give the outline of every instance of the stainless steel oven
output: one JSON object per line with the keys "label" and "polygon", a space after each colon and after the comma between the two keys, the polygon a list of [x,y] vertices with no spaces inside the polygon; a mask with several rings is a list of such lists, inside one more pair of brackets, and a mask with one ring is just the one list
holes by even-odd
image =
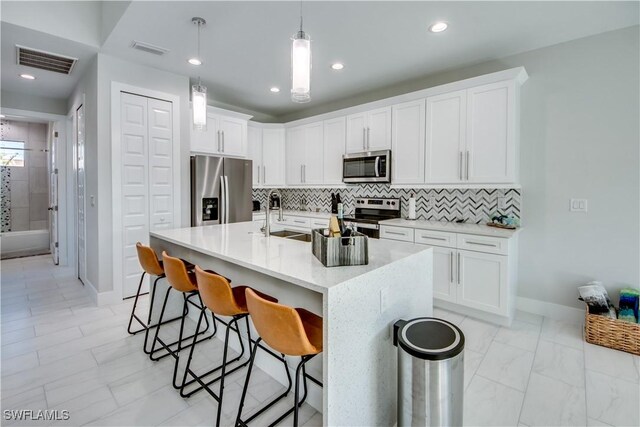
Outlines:
{"label": "stainless steel oven", "polygon": [[353,216],[345,216],[344,220],[347,225],[353,227],[359,232],[373,238],[379,238],[380,221],[388,219],[400,218],[401,214],[401,203],[400,199],[387,199],[365,198],[356,198],[355,210]]}
{"label": "stainless steel oven", "polygon": [[391,150],[383,150],[381,151],[373,151],[347,154],[343,156],[343,182],[348,183],[365,183],[369,182],[382,183],[391,183]]}

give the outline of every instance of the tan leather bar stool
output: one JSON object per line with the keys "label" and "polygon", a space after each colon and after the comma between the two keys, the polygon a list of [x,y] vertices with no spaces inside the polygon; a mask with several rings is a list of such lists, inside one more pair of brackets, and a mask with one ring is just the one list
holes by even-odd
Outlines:
{"label": "tan leather bar stool", "polygon": [[[321,317],[301,308],[294,308],[269,301],[259,296],[252,289],[246,289],[247,307],[257,331],[260,335],[252,352],[236,420],[236,426],[247,426],[247,423],[265,411],[271,404],[264,407],[245,421],[241,419],[242,410],[258,345],[262,339],[272,348],[277,351],[289,356],[301,356],[301,360],[296,369],[295,377],[294,406],[269,425],[275,426],[292,412],[294,413],[293,426],[298,427],[298,409],[305,401],[307,394],[307,378],[322,387],[321,382],[306,373],[305,364],[323,350],[323,321]],[[302,371],[304,390],[303,398],[299,400],[300,371]]]}
{"label": "tan leather bar stool", "polygon": [[[227,371],[228,366],[239,360],[243,357],[245,349],[239,327],[239,321],[244,319],[246,324],[249,347],[252,341],[248,319],[249,314],[246,303],[245,290],[250,288],[243,286],[231,287],[227,279],[220,275],[203,270],[199,266],[195,266],[195,272],[197,284],[204,306],[199,316],[197,330],[206,314],[208,308],[214,317],[227,326],[225,334],[222,365],[204,373],[196,373],[190,368],[195,347],[195,337],[194,343],[191,347],[185,368],[181,391],[181,397],[189,397],[201,390],[206,390],[218,403],[216,422],[216,426],[220,426],[221,418],[225,376],[245,367],[249,363],[249,359]],[[231,360],[227,360],[230,331],[234,331],[237,335],[241,348],[240,354]],[[278,302],[275,298],[254,290],[254,292],[266,300],[273,302]],[[187,393],[184,388],[196,382],[200,385],[196,388]],[[221,370],[219,376],[206,382],[204,378]],[[218,381],[220,382],[217,394],[209,386]],[[228,323],[218,317],[220,316],[232,317]],[[188,376],[192,376],[193,380],[187,381]],[[282,356],[281,360],[286,363]]]}
{"label": "tan leather bar stool", "polygon": [[[139,262],[143,270],[135,297],[128,326],[128,333],[134,335],[140,332],[145,331],[145,337],[143,351],[147,354],[151,354],[147,349],[149,330],[157,327],[158,323],[151,325],[152,311],[155,298],[156,285],[159,280],[165,277],[162,261],[158,260],[157,256],[154,249],[137,241],[136,248]],[[136,315],[136,309],[140,296],[144,295],[141,291],[145,275],[156,276],[156,278],[153,282],[150,289],[151,295],[148,316],[146,323]],[[132,330],[132,325],[134,318],[142,327],[136,331]],[[164,321],[163,324],[169,323],[180,319],[182,317],[178,316]],[[194,269],[192,264],[186,263],[188,269]]]}
{"label": "tan leather bar stool", "polygon": [[[181,389],[181,384],[177,384],[178,356],[181,350],[188,348],[199,342],[209,339],[214,336],[217,331],[216,318],[213,318],[214,331],[211,335],[198,340],[197,337],[205,333],[209,327],[209,321],[205,316],[206,328],[201,332],[199,325],[193,335],[187,337],[183,337],[185,320],[188,312],[188,306],[191,305],[200,310],[204,307],[198,290],[194,271],[188,271],[184,261],[179,258],[169,256],[166,252],[163,251],[163,264],[166,277],[170,285],[167,289],[160,314],[159,323],[162,324],[167,303],[171,291],[178,292],[183,296],[183,312],[180,325],[180,329],[178,338],[176,342],[178,348],[172,348],[173,346],[164,342],[159,336],[160,326],[156,329],[150,356],[151,360],[158,360],[162,357],[153,357],[156,351],[164,349],[166,352],[163,356],[170,355],[175,358],[175,363],[173,375],[173,386],[177,389]],[[192,344],[183,345],[183,341],[194,339]],[[159,343],[161,347],[156,350],[156,343]],[[193,299],[197,299],[199,303],[194,302]]]}

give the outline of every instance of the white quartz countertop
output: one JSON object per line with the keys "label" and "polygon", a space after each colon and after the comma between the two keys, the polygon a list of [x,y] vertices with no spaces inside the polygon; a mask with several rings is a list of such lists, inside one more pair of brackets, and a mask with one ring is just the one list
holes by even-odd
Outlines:
{"label": "white quartz countertop", "polygon": [[510,238],[521,229],[512,230],[493,227],[483,224],[461,223],[439,221],[419,220],[392,219],[379,222],[383,225],[403,227],[409,228],[458,233],[487,236],[503,238]]}
{"label": "white quartz countertop", "polygon": [[331,288],[349,280],[430,248],[409,243],[386,240],[369,239],[369,264],[362,266],[334,267],[327,268],[312,254],[311,243],[273,236],[266,238],[251,221],[239,223],[156,231],[149,233],[153,237],[158,238],[225,261],[323,293]]}
{"label": "white quartz countertop", "polygon": [[[325,219],[329,220],[332,214],[327,212],[300,211],[294,210],[284,210],[283,213],[284,216],[294,216]],[[260,215],[264,216],[266,211],[262,210],[260,211],[254,211],[253,214],[254,217]],[[278,216],[278,210],[272,210],[270,214],[277,218]]]}

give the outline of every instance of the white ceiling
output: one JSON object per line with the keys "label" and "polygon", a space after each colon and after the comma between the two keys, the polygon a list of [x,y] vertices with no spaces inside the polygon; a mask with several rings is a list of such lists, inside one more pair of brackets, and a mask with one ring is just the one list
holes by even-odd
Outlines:
{"label": "white ceiling", "polygon": [[[327,1],[303,3],[304,27],[312,39],[313,62],[311,104],[292,104],[289,96],[290,62],[290,38],[298,28],[299,2],[259,2],[137,1],[130,4],[101,48],[101,52],[194,78],[200,73],[214,100],[278,116],[348,98],[359,94],[448,69],[455,68],[638,24],[639,2],[634,2],[358,2]],[[14,81],[15,70],[6,64],[5,45],[19,43],[38,48],[51,43],[53,52],[64,53],[63,46],[47,37],[24,41],[25,34],[16,34],[20,28],[2,22],[2,83],[5,88],[5,73]],[[207,26],[203,29],[202,54],[204,64],[197,68],[185,61],[195,54],[196,28],[189,22],[194,15],[207,19]],[[170,53],[160,57],[130,49],[133,39],[168,48]],[[446,20],[451,27],[440,35],[427,32],[427,26],[438,20]],[[68,96],[70,88],[62,84],[59,88],[40,89],[51,96]],[[335,61],[345,62],[345,69],[337,73],[328,67]],[[272,94],[268,89],[273,85],[281,87],[280,94]]]}

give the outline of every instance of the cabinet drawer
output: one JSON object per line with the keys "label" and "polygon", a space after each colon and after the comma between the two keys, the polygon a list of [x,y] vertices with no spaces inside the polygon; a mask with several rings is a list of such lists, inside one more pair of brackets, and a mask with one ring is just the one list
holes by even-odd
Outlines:
{"label": "cabinet drawer", "polygon": [[508,251],[508,239],[485,236],[462,234],[457,234],[457,245],[458,249],[470,250],[471,251],[489,253],[503,255],[507,255]]}
{"label": "cabinet drawer", "polygon": [[329,219],[321,219],[313,218],[311,219],[310,220],[310,226],[312,229],[323,228],[328,228],[329,226]]}
{"label": "cabinet drawer", "polygon": [[399,227],[391,226],[380,226],[380,238],[385,239],[396,240],[410,242],[414,242],[414,229],[408,228]]}
{"label": "cabinet drawer", "polygon": [[285,217],[285,223],[292,226],[297,227],[306,228],[310,228],[310,220],[309,218],[299,217]]}
{"label": "cabinet drawer", "polygon": [[452,233],[437,231],[429,230],[415,229],[415,243],[435,246],[439,246],[452,248],[456,248],[456,234]]}

